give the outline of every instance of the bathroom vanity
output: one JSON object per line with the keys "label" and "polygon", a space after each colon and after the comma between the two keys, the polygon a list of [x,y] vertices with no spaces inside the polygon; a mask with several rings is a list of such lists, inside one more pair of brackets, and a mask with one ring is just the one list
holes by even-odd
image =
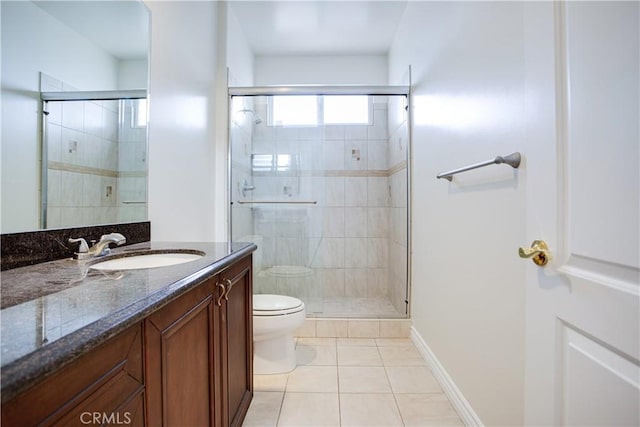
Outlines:
{"label": "bathroom vanity", "polygon": [[[164,425],[241,426],[252,397],[252,287],[251,254],[256,248],[254,244],[144,243],[118,249],[114,254],[143,250],[163,251],[187,249],[205,253],[200,259],[168,267],[119,271],[103,271],[91,269],[84,263],[69,259],[4,271],[2,303],[2,422],[8,425],[116,425],[151,426]],[[29,287],[32,299],[19,291]]]}

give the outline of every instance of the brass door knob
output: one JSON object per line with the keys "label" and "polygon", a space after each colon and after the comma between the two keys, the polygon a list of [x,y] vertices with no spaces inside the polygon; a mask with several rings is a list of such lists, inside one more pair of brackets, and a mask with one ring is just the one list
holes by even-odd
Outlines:
{"label": "brass door knob", "polygon": [[541,266],[545,266],[552,257],[551,253],[546,242],[540,240],[536,240],[532,243],[530,248],[520,247],[519,250],[519,256],[522,258],[531,258],[536,265]]}

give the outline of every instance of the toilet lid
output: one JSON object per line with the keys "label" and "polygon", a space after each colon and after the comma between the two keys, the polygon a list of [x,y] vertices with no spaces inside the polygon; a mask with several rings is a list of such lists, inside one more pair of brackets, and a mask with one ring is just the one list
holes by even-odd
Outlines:
{"label": "toilet lid", "polygon": [[262,294],[253,295],[253,314],[256,315],[268,316],[290,314],[304,310],[304,303],[300,300],[296,298],[282,295]]}

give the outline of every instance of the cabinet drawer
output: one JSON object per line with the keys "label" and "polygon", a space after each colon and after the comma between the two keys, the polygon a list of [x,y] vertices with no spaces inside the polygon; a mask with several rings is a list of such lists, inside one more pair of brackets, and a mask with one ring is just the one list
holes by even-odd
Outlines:
{"label": "cabinet drawer", "polygon": [[[142,355],[142,324],[137,324],[108,341],[36,385],[2,405],[2,422],[6,425],[26,426],[35,425],[88,425],[80,418],[84,412],[104,414],[106,418],[110,417],[124,419],[125,414],[117,411],[124,409],[130,401],[144,392],[143,362]],[[144,409],[140,412],[144,417]]]}
{"label": "cabinet drawer", "polygon": [[141,388],[125,400],[126,393],[121,385],[116,382],[111,382],[100,389],[93,395],[74,408],[53,425],[61,427],[87,425],[99,426],[104,425],[125,425],[129,427],[140,426],[144,426],[144,390]]}

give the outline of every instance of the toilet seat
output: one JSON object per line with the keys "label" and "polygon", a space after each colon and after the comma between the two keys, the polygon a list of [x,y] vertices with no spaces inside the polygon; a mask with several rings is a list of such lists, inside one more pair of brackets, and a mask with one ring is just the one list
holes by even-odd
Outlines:
{"label": "toilet seat", "polygon": [[253,296],[253,316],[279,316],[297,313],[305,309],[304,303],[300,300],[296,298],[282,295],[258,294]]}

